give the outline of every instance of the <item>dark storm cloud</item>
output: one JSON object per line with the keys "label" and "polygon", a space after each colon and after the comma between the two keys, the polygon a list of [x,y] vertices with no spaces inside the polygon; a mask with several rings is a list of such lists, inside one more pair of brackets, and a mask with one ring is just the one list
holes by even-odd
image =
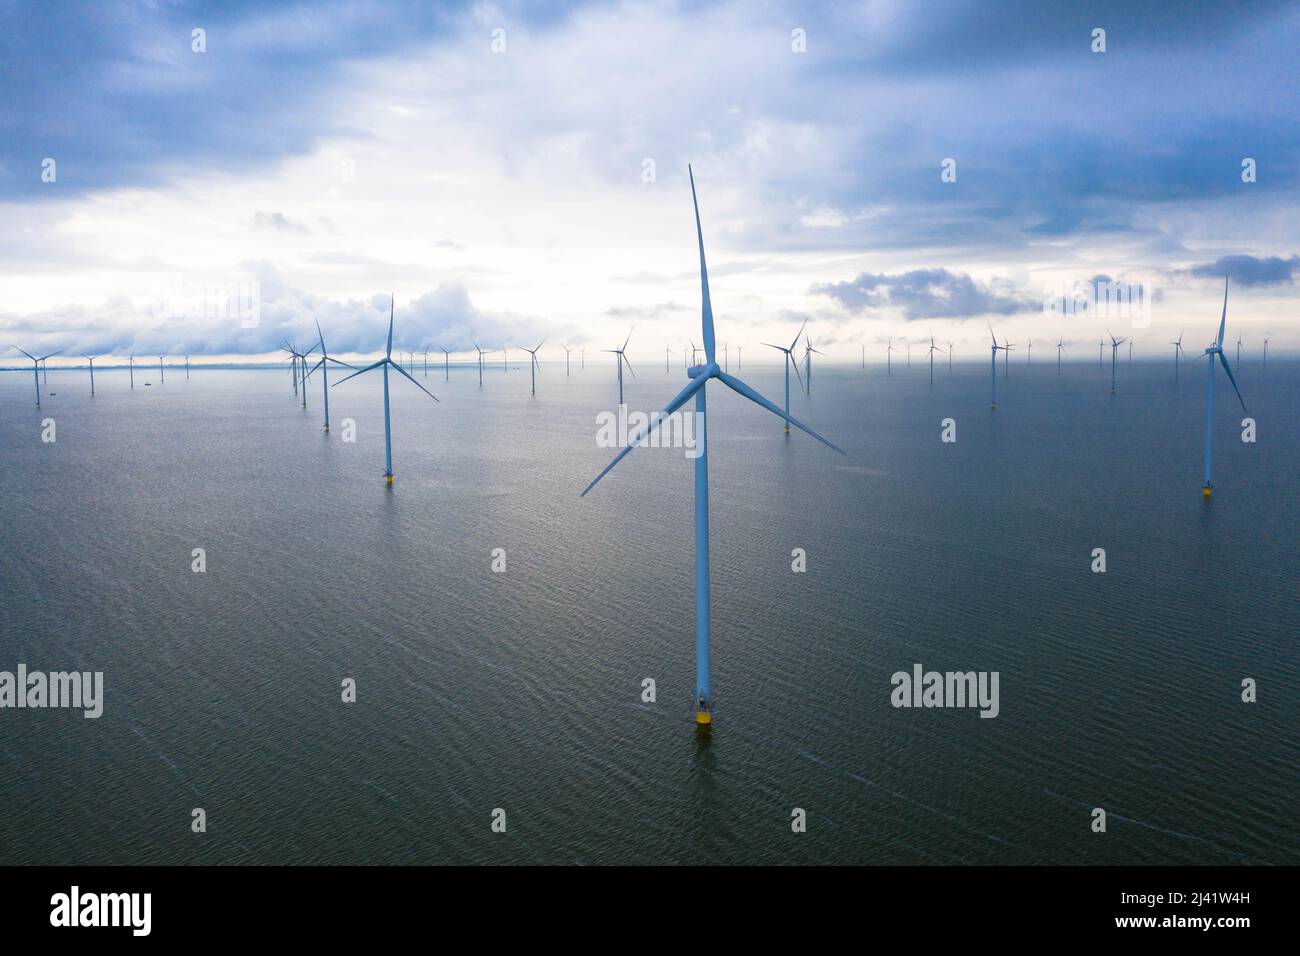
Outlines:
{"label": "dark storm cloud", "polygon": [[812,292],[830,296],[851,312],[863,312],[870,309],[898,308],[906,320],[957,318],[985,315],[1007,315],[1041,308],[1041,299],[1033,299],[1009,289],[1002,289],[976,281],[969,275],[936,268],[911,271],[893,275],[864,273],[847,282],[819,284],[812,288]]}
{"label": "dark storm cloud", "polygon": [[1225,256],[1211,263],[1197,265],[1188,270],[1191,275],[1202,278],[1227,278],[1237,285],[1248,287],[1292,284],[1296,274],[1300,269],[1300,256],[1294,255],[1288,258],[1274,257],[1257,257],[1242,254]]}

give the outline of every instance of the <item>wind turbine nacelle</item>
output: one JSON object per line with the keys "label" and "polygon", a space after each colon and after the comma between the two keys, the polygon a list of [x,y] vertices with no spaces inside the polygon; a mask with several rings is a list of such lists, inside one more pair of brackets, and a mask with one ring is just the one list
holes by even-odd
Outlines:
{"label": "wind turbine nacelle", "polygon": [[687,369],[688,377],[693,379],[704,373],[707,369],[707,365],[695,365]]}

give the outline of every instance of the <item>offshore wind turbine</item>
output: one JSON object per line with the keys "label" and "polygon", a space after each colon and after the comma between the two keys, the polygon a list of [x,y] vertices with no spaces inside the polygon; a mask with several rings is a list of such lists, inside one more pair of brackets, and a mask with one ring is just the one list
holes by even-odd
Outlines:
{"label": "offshore wind turbine", "polygon": [[160,373],[160,385],[165,381],[165,375],[163,362],[164,356],[159,355]]}
{"label": "offshore wind turbine", "polygon": [[133,374],[134,352],[129,357],[129,370],[130,388],[134,388],[133,378]]}
{"label": "offshore wind turbine", "polygon": [[943,352],[943,350],[935,345],[933,337],[932,335],[929,350],[930,378],[930,385],[933,385],[933,356],[935,351]]}
{"label": "offshore wind turbine", "polygon": [[50,357],[58,356],[59,352],[51,353],[45,356],[37,357],[16,346],[13,347],[33,361],[34,365],[34,379],[36,398],[36,406],[39,408],[41,404],[40,399],[41,375],[42,364]]}
{"label": "offshore wind turbine", "polygon": [[888,339],[887,356],[887,375],[892,375],[892,353],[895,349],[892,344],[892,337]]}
{"label": "offshore wind turbine", "polygon": [[187,354],[185,357],[185,362],[186,380],[189,380],[190,376],[189,360],[189,356]]}
{"label": "offshore wind turbine", "polygon": [[949,345],[948,355],[949,361],[949,371],[953,370],[952,369],[952,365],[954,348],[954,344],[952,340],[948,340],[947,344]]}
{"label": "offshore wind turbine", "polygon": [[1128,355],[1128,364],[1131,365],[1132,361],[1134,339],[1130,338],[1128,342],[1129,346]]}
{"label": "offshore wind turbine", "polygon": [[1031,364],[1032,358],[1032,338],[1027,339],[1027,365]]}
{"label": "offshore wind turbine", "polygon": [[842,450],[798,421],[792,418],[741,380],[722,370],[716,361],[715,334],[698,207],[692,173],[691,183],[699,246],[702,299],[702,327],[706,364],[695,366],[688,370],[689,384],[672,399],[660,415],[653,418],[582,492],[583,497],[629,453],[649,435],[665,416],[674,414],[694,396],[696,419],[700,424],[698,451],[694,466],[695,500],[696,652],[696,685],[693,701],[696,725],[711,726],[714,709],[710,678],[710,622],[709,495],[707,455],[706,386],[711,379],[717,379],[744,397],[769,410],[841,454]]}
{"label": "offshore wind turbine", "polygon": [[738,345],[737,349],[738,353],[738,369],[743,368],[742,351],[742,346]]}
{"label": "offshore wind turbine", "polygon": [[616,361],[617,377],[619,393],[619,405],[624,404],[623,395],[623,365],[626,363],[628,370],[635,378],[635,374],[625,354],[626,345],[630,342],[630,338],[632,331],[631,329],[623,347],[611,350],[601,350],[616,355]]}
{"label": "offshore wind turbine", "polygon": [[805,376],[804,387],[807,395],[811,395],[811,354],[825,355],[820,351],[812,347],[810,337],[805,334]]}
{"label": "offshore wind turbine", "polygon": [[503,372],[508,372],[508,345],[503,342]]}
{"label": "offshore wind turbine", "polygon": [[90,386],[90,392],[92,398],[95,394],[94,381],[94,372],[93,368],[94,356],[86,355],[89,364]]}
{"label": "offshore wind turbine", "polygon": [[1064,349],[1063,342],[1063,337],[1058,342],[1057,351],[1058,349],[1058,375],[1061,371],[1061,362]]}
{"label": "offshore wind turbine", "polygon": [[1099,342],[1099,368],[1103,368],[1103,352],[1105,343],[1103,338]]}
{"label": "offshore wind turbine", "polygon": [[1009,352],[1015,349],[1009,343],[1009,339],[1004,337],[1004,342],[1003,349],[1006,354],[1004,356],[1004,379],[1009,378]]}
{"label": "offshore wind turbine", "polygon": [[671,352],[671,348],[666,345],[665,362],[665,367],[666,373],[670,373],[670,366],[669,364]]}
{"label": "offshore wind turbine", "polygon": [[1226,322],[1226,309],[1228,293],[1228,281],[1225,277],[1225,291],[1223,309],[1217,339],[1211,346],[1206,348],[1201,357],[1209,357],[1207,368],[1207,402],[1206,435],[1204,458],[1204,482],[1202,491],[1204,499],[1212,495],[1211,466],[1214,380],[1214,357],[1217,356],[1235,391],[1244,412],[1246,408],[1231,369],[1228,364],[1222,348]]}
{"label": "offshore wind turbine", "polygon": [[40,367],[42,384],[48,385],[48,367],[46,358],[53,356],[48,356],[40,359]]}
{"label": "offshore wind turbine", "polygon": [[1266,367],[1267,351],[1269,341],[1267,337],[1265,337],[1263,343],[1263,357],[1261,369]]}
{"label": "offshore wind turbine", "polygon": [[[790,397],[789,373],[792,365],[797,378],[799,378],[799,372],[797,362],[794,357],[793,351],[806,326],[806,320],[793,339],[789,348],[769,343],[761,343],[784,353],[785,365],[784,377],[785,417],[789,417]],[[785,433],[789,434],[789,425],[785,424],[784,429]],[[802,379],[798,379],[802,387]]]}
{"label": "offshore wind turbine", "polygon": [[423,365],[424,377],[428,378],[428,350],[424,350],[422,354],[423,354]]}
{"label": "offshore wind turbine", "polygon": [[385,357],[367,367],[354,372],[337,383],[336,387],[351,379],[377,368],[382,368],[383,380],[385,439],[385,480],[388,485],[393,484],[393,476],[391,446],[391,422],[389,398],[389,368],[391,367],[410,381],[425,394],[437,401],[436,397],[416,381],[400,364],[391,359],[393,327],[394,299],[390,296],[390,323]]}
{"label": "offshore wind turbine", "polygon": [[484,355],[486,354],[484,350],[477,345],[477,343],[472,340],[472,342],[478,354],[479,386],[482,387],[483,381]]}
{"label": "offshore wind turbine", "polygon": [[1175,349],[1175,377],[1177,382],[1179,379],[1179,364],[1180,353],[1184,351],[1184,350],[1181,344],[1184,332],[1180,330],[1180,335],[1177,341],[1170,343]]}
{"label": "offshore wind turbine", "polygon": [[524,351],[528,352],[531,356],[530,370],[532,374],[532,388],[531,393],[535,398],[535,385],[536,375],[540,370],[537,358],[537,352],[544,343],[544,338],[535,349],[530,349],[524,348]]}
{"label": "offshore wind turbine", "polygon": [[986,320],[991,336],[991,371],[992,393],[991,408],[996,409],[997,405],[996,384],[996,354],[998,350],[1005,350],[1009,347],[999,345],[990,323]]}
{"label": "offshore wind turbine", "polygon": [[1107,329],[1107,334],[1111,337],[1112,353],[1112,374],[1111,391],[1113,394],[1116,390],[1116,380],[1115,376],[1116,368],[1116,359],[1118,346],[1125,343],[1127,340],[1122,338],[1116,339]]}
{"label": "offshore wind turbine", "polygon": [[566,377],[569,377],[570,373],[570,354],[574,349],[567,346],[562,346],[566,355]]}
{"label": "offshore wind turbine", "polygon": [[723,347],[724,357],[724,363],[723,365],[724,371],[729,371],[729,347],[728,343],[724,343]]}
{"label": "offshore wind turbine", "polygon": [[444,363],[445,381],[449,381],[449,358],[450,350],[443,347],[439,347],[439,350],[444,351]]}
{"label": "offshore wind turbine", "polygon": [[[317,319],[316,321],[321,358],[317,363],[307,374],[307,376],[319,368],[322,374],[322,378],[324,413],[324,431],[330,432],[328,394],[328,379],[327,375],[329,363],[352,369],[356,367],[328,355],[322,332]],[[303,389],[306,390],[306,381],[304,377]]]}

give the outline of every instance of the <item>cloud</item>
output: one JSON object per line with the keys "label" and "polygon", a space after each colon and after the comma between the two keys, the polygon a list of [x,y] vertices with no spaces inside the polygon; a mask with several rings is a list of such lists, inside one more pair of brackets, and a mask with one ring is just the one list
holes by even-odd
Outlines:
{"label": "cloud", "polygon": [[899,309],[906,320],[958,318],[986,315],[1007,315],[1041,309],[1041,300],[1017,293],[1004,283],[980,283],[965,273],[954,273],[943,267],[910,271],[893,275],[862,273],[849,282],[817,284],[811,288],[812,293],[830,296],[848,310],[859,313],[871,309]]}
{"label": "cloud", "polygon": [[1300,255],[1283,258],[1274,256],[1262,258],[1244,254],[1224,256],[1213,262],[1194,266],[1187,272],[1193,276],[1203,278],[1228,278],[1234,284],[1246,287],[1293,284],[1294,277],[1300,269]]}
{"label": "cloud", "polygon": [[304,224],[290,219],[281,212],[268,212],[259,210],[254,213],[253,224],[255,228],[266,229],[282,232],[296,232],[303,233],[307,232],[307,228]]}

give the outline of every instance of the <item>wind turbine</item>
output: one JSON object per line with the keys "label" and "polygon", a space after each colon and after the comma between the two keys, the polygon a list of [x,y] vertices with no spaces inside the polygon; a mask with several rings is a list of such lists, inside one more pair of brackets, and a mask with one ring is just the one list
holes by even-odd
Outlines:
{"label": "wind turbine", "polygon": [[1063,342],[1063,337],[1058,342],[1058,376],[1061,371],[1061,362],[1064,349]]}
{"label": "wind turbine", "polygon": [[1235,391],[1244,411],[1246,409],[1231,369],[1228,364],[1222,350],[1226,321],[1226,309],[1228,293],[1228,281],[1225,277],[1225,292],[1222,316],[1216,342],[1206,349],[1201,357],[1210,356],[1207,368],[1207,406],[1203,497],[1208,498],[1212,495],[1211,464],[1214,382],[1214,356],[1217,356]]}
{"label": "wind turbine", "polygon": [[666,346],[665,361],[665,367],[666,373],[670,373],[670,368],[669,364],[671,352],[671,348]]}
{"label": "wind turbine", "polygon": [[1263,359],[1261,368],[1266,368],[1267,352],[1269,341],[1266,336],[1263,343]]}
{"label": "wind turbine", "polygon": [[865,371],[865,345],[861,345],[861,369]]}
{"label": "wind turbine", "polygon": [[585,369],[585,348],[580,349],[580,369]]}
{"label": "wind turbine", "polygon": [[1119,346],[1128,340],[1122,338],[1116,339],[1107,329],[1107,335],[1111,336],[1112,354],[1112,376],[1111,391],[1113,394],[1116,390],[1116,382],[1115,375],[1117,350]]}
{"label": "wind turbine", "polygon": [[531,393],[535,398],[535,383],[536,375],[540,370],[536,354],[546,339],[543,339],[536,348],[532,349],[524,348],[524,351],[529,352],[531,356],[530,371],[532,374],[532,389]]}
{"label": "wind turbine", "polygon": [[805,335],[805,378],[804,385],[806,394],[810,395],[811,391],[811,354],[825,355],[811,346],[811,341],[809,336]]}
{"label": "wind turbine", "polygon": [[729,347],[728,343],[724,343],[723,347],[724,355],[724,363],[723,365],[724,371],[729,371]]}
{"label": "wind turbine", "polygon": [[508,345],[503,342],[503,372],[508,372]]}
{"label": "wind turbine", "polygon": [[40,361],[40,365],[42,384],[48,386],[48,367],[46,358],[53,356],[42,357]]}
{"label": "wind turbine", "polygon": [[[329,363],[356,370],[354,366],[336,359],[328,355],[326,347],[318,320],[316,320],[321,357],[315,366],[305,374],[309,375],[319,368],[322,373],[322,377],[324,412],[324,431],[330,432],[328,396],[328,379],[327,375]],[[304,377],[303,388],[305,394],[306,388],[306,379]]]}
{"label": "wind turbine", "polygon": [[[794,349],[806,326],[806,320],[795,336],[789,348],[769,343],[761,343],[784,353],[784,370],[785,417],[789,416],[790,397],[789,374],[792,365],[802,388],[802,380],[799,376],[798,366],[793,354]],[[789,426],[787,423],[784,428],[785,433],[789,434]]]}
{"label": "wind turbine", "polygon": [[702,326],[706,364],[695,366],[688,371],[689,383],[668,404],[661,415],[653,418],[582,492],[584,496],[628,454],[652,432],[665,416],[673,414],[694,396],[696,419],[701,425],[698,439],[699,453],[694,466],[695,497],[696,651],[696,686],[693,702],[696,725],[711,725],[714,707],[710,683],[710,591],[708,482],[706,408],[706,385],[710,379],[717,379],[744,397],[769,410],[843,455],[841,449],[788,415],[741,380],[722,370],[717,363],[714,327],[697,201],[691,172],[692,197],[695,209],[699,247],[702,297]]}
{"label": "wind turbine", "polygon": [[89,365],[91,396],[93,398],[95,394],[94,383],[94,373],[93,368],[94,356],[86,355]]}
{"label": "wind turbine", "polygon": [[905,342],[906,347],[907,351],[906,353],[907,359],[906,358],[907,363],[906,367],[910,368],[910,342]]}
{"label": "wind turbine", "polygon": [[566,377],[569,377],[570,373],[570,356],[573,349],[567,346],[561,346],[564,348],[566,355]]}
{"label": "wind turbine", "polygon": [[994,333],[990,324],[986,320],[991,336],[991,366],[992,398],[991,407],[996,409],[997,405],[996,396],[996,352],[999,350],[1005,350],[1009,347],[998,344]]}
{"label": "wind turbine", "polygon": [[1015,349],[1009,343],[1009,339],[1004,338],[1003,350],[1007,353],[1004,356],[1004,379],[1009,378],[1009,352]]}
{"label": "wind turbine", "polygon": [[1128,345],[1129,343],[1128,358],[1128,364],[1131,365],[1132,361],[1133,350],[1134,340],[1129,338]]}
{"label": "wind turbine", "polygon": [[1179,361],[1180,353],[1184,351],[1181,342],[1184,332],[1180,330],[1180,335],[1178,340],[1170,344],[1175,347],[1175,376],[1177,382],[1179,379]]}
{"label": "wind turbine", "polygon": [[1103,352],[1105,343],[1103,338],[1099,342],[1099,368],[1103,367]]}
{"label": "wind turbine", "polygon": [[1031,364],[1032,358],[1032,338],[1027,339],[1027,365]]}
{"label": "wind turbine", "polygon": [[186,354],[185,359],[186,380],[189,380],[190,377],[189,358]]}
{"label": "wind turbine", "polygon": [[428,378],[428,352],[426,349],[423,353],[423,363],[424,377]]}
{"label": "wind turbine", "polygon": [[1236,359],[1239,368],[1241,365],[1241,361],[1240,356],[1242,344],[1242,340],[1240,334],[1236,343]]}
{"label": "wind turbine", "polygon": [[56,352],[39,358],[16,346],[13,347],[33,361],[34,365],[34,380],[36,396],[36,407],[40,407],[41,368],[46,359],[56,356],[61,353]]}
{"label": "wind turbine", "polygon": [[934,342],[933,336],[931,336],[931,342],[929,348],[930,378],[930,385],[933,385],[933,355],[935,351],[943,352],[943,350],[935,345]]}
{"label": "wind turbine", "polygon": [[892,375],[892,353],[895,349],[892,344],[892,337],[888,339],[887,356],[887,375]]}
{"label": "wind turbine", "polygon": [[133,378],[133,374],[134,352],[129,357],[129,370],[130,388],[134,388]]}
{"label": "wind turbine", "polygon": [[622,349],[601,350],[616,355],[616,364],[619,393],[619,405],[624,404],[623,397],[623,365],[626,363],[628,370],[635,378],[635,374],[629,362],[626,358],[625,352],[626,346],[630,340],[632,331],[631,329]]}
{"label": "wind turbine", "polygon": [[477,343],[472,340],[472,342],[478,354],[479,385],[482,386],[483,382],[484,354],[486,354],[484,350],[477,345]]}
{"label": "wind turbine", "polygon": [[367,367],[354,372],[337,383],[336,387],[351,379],[377,368],[383,368],[383,378],[386,467],[384,475],[387,484],[391,485],[393,481],[391,446],[391,427],[389,397],[389,370],[390,366],[436,402],[436,397],[416,381],[402,366],[391,359],[393,326],[394,299],[390,296],[390,323],[385,357]]}
{"label": "wind turbine", "polygon": [[737,349],[738,353],[738,369],[743,367],[742,346],[738,345]]}
{"label": "wind turbine", "polygon": [[947,344],[949,345],[948,355],[949,359],[949,372],[952,368],[953,355],[954,349],[954,344],[952,340],[948,340]]}

